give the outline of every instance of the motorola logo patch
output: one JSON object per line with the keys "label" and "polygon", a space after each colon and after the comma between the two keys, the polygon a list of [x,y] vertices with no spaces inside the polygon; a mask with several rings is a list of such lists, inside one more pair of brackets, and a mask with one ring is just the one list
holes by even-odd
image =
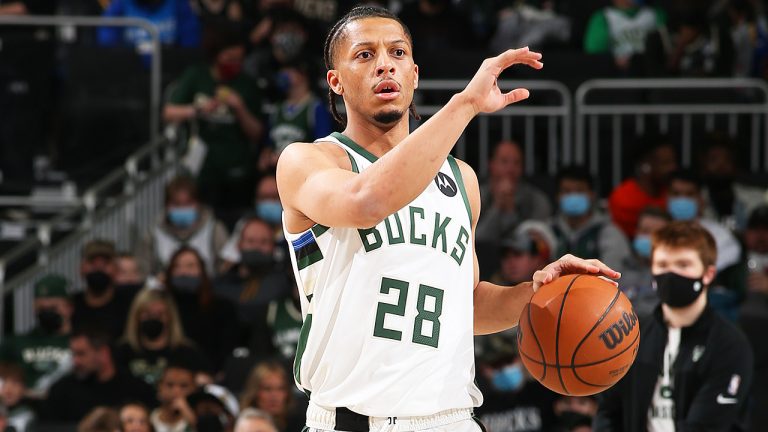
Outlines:
{"label": "motorola logo patch", "polygon": [[439,190],[445,195],[449,197],[453,197],[457,194],[458,190],[456,183],[447,175],[439,171],[434,180]]}

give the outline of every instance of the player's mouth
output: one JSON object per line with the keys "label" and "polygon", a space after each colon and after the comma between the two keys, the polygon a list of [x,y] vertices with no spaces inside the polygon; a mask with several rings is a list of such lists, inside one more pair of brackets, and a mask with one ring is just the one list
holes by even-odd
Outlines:
{"label": "player's mouth", "polygon": [[388,101],[393,100],[399,97],[400,93],[400,85],[396,81],[387,79],[382,81],[374,88],[374,92],[379,99]]}

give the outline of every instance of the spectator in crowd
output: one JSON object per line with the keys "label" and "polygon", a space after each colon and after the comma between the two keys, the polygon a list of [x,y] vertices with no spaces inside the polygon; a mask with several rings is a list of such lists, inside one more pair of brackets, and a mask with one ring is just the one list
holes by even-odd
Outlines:
{"label": "spectator in crowd", "polygon": [[153,431],[151,423],[149,421],[149,414],[146,406],[140,403],[131,402],[123,405],[120,409],[119,412],[120,427],[119,432],[160,432],[158,431]]}
{"label": "spectator in crowd", "polygon": [[192,248],[183,245],[173,255],[164,275],[165,287],[171,294],[178,308],[183,328],[188,337],[208,356],[212,363],[213,370],[220,370],[224,361],[239,341],[237,314],[233,304],[228,300],[215,295],[212,283],[199,252]]}
{"label": "spectator in crowd", "polygon": [[630,432],[652,430],[741,430],[746,419],[746,400],[751,386],[753,370],[753,355],[746,338],[735,326],[725,320],[708,305],[707,291],[715,276],[717,251],[715,241],[709,232],[696,223],[675,221],[654,233],[652,247],[652,271],[656,288],[661,304],[650,317],[640,322],[640,340],[637,356],[627,375],[615,385],[599,395],[599,407],[594,426],[595,432],[608,431]]}
{"label": "spectator in crowd", "polygon": [[173,179],[165,187],[165,210],[162,217],[146,236],[137,253],[146,268],[149,268],[152,274],[159,274],[167,267],[173,254],[183,245],[195,248],[202,257],[207,271],[212,274],[218,264],[217,259],[218,252],[226,242],[228,234],[222,222],[215,218],[213,211],[200,201],[194,180],[189,177],[181,176]]}
{"label": "spectator in crowd", "polygon": [[742,250],[738,241],[730,231],[715,221],[702,217],[705,207],[705,202],[702,191],[703,183],[693,172],[685,170],[680,170],[672,174],[670,178],[667,209],[673,220],[697,221],[715,238],[718,253],[716,265],[718,272],[740,262]]}
{"label": "spectator in crowd", "polygon": [[[187,47],[197,47],[200,43],[200,25],[187,0],[111,0],[103,13],[103,17],[125,17],[146,19],[158,28],[160,41],[164,45]],[[151,36],[145,29],[136,27],[99,27],[98,32],[98,42],[104,45],[111,45],[126,44],[136,46],[140,51],[147,52],[151,49]]]}
{"label": "spectator in crowd", "polygon": [[8,336],[0,346],[0,361],[14,363],[23,367],[23,374],[25,378],[26,397],[43,398],[52,384],[70,370],[72,362],[68,336],[72,330],[71,320],[73,308],[67,293],[69,282],[62,276],[55,274],[49,274],[40,279],[35,285],[34,290],[35,297],[33,306],[37,319],[37,326],[28,333]]}
{"label": "spectator in crowd", "polygon": [[553,432],[591,432],[593,419],[597,411],[597,400],[592,396],[565,396],[563,395],[558,397],[554,404],[554,412],[556,419],[556,426]]}
{"label": "spectator in crowd", "polygon": [[0,405],[0,431],[7,432],[13,432],[13,429],[8,428],[8,413],[6,408],[1,402]]}
{"label": "spectator in crowd", "polygon": [[[763,205],[754,209],[750,214],[744,235],[744,243],[746,250],[748,269],[750,273],[748,279],[748,287],[749,293],[758,295],[762,297],[768,296],[768,205]],[[759,303],[757,300],[752,303]]]}
{"label": "spectator in crowd", "polygon": [[147,277],[146,273],[142,269],[137,257],[131,253],[125,252],[117,253],[116,261],[117,271],[115,277],[115,282],[118,290],[125,289],[133,290],[137,292],[143,288]]}
{"label": "spectator in crowd", "polygon": [[669,175],[677,169],[677,155],[673,146],[665,140],[649,136],[639,141],[636,146],[640,153],[637,158],[632,159],[637,161],[635,168],[635,175],[625,180],[611,192],[608,203],[612,219],[628,238],[634,238],[639,213],[648,206],[666,207],[666,191],[669,179]]}
{"label": "spectator in crowd", "polygon": [[723,77],[732,74],[734,66],[733,42],[727,30],[721,28],[714,22],[710,22],[699,5],[687,5],[678,9],[670,21],[675,25],[662,26],[656,31],[648,35],[646,44],[645,65],[646,75],[656,77],[662,76],[683,77]]}
{"label": "spectator in crowd", "polygon": [[515,231],[513,235],[501,240],[501,256],[500,269],[491,279],[492,283],[508,286],[512,286],[531,279],[535,271],[539,270],[551,261],[557,250],[557,241],[554,234],[546,223],[535,221],[525,221]]}
{"label": "spectator in crowd", "polygon": [[[187,362],[203,375],[199,379],[206,380],[205,375],[210,374],[210,365],[202,352],[185,336],[177,308],[169,294],[165,291],[146,289],[139,293],[134,300],[129,313],[125,334],[115,350],[115,355],[117,366],[128,371],[135,377],[141,379],[150,385],[155,386],[166,367],[170,364],[182,361]],[[206,378],[210,381],[210,375]]]}
{"label": "spectator in crowd", "polygon": [[84,417],[77,425],[77,432],[114,432],[120,430],[120,418],[117,410],[111,407],[101,406],[97,406]]}
{"label": "spectator in crowd", "polygon": [[75,294],[72,298],[74,309],[72,320],[73,328],[83,327],[106,328],[112,340],[116,340],[123,334],[129,306],[136,293],[134,290],[118,290],[114,281],[117,270],[115,259],[116,255],[114,243],[110,241],[101,239],[96,239],[87,243],[82,250],[82,258],[80,268],[80,274],[86,282],[85,291]]}
{"label": "spectator in crowd", "polygon": [[765,187],[755,187],[742,183],[738,178],[739,169],[735,157],[734,150],[735,144],[730,139],[718,134],[710,137],[710,142],[706,149],[701,155],[700,165],[701,169],[700,173],[705,186],[703,193],[704,201],[707,205],[703,212],[704,217],[717,221],[732,230],[741,232],[745,227],[748,215],[758,205],[767,203],[768,191]]}
{"label": "spectator in crowd", "polygon": [[290,282],[285,271],[276,266],[274,255],[276,249],[271,227],[261,219],[255,218],[250,218],[244,221],[238,246],[239,264],[233,267],[226,273],[217,278],[214,283],[215,293],[237,305],[239,321],[247,328],[251,327],[256,320],[263,319],[264,307],[270,302],[286,295],[291,287]]}
{"label": "spectator in crowd", "polygon": [[539,431],[549,431],[554,420],[553,407],[556,395],[531,378],[518,355],[515,330],[507,330],[505,332],[477,337],[476,347],[477,367],[477,383],[484,396],[483,404],[475,409],[475,413],[488,430],[496,432]]}
{"label": "spectator in crowd", "polygon": [[227,211],[240,211],[251,206],[256,147],[265,134],[264,123],[261,118],[260,92],[256,81],[241,72],[245,50],[244,39],[240,33],[226,27],[206,27],[203,43],[208,61],[207,65],[191,67],[177,80],[162,114],[167,122],[176,123],[196,121],[205,155],[198,176],[201,199],[218,210]]}
{"label": "spectator in crowd", "polygon": [[233,395],[223,387],[213,384],[209,384],[199,388],[196,392],[189,395],[187,401],[195,416],[196,432],[209,432],[218,431],[231,432],[234,428],[235,420],[239,412],[239,406],[237,401]]}
{"label": "spectator in crowd", "polygon": [[280,201],[276,180],[274,172],[267,172],[262,175],[257,185],[255,195],[255,213],[247,215],[239,220],[235,226],[232,234],[220,252],[220,258],[224,261],[222,273],[231,270],[232,266],[241,261],[239,246],[245,224],[255,217],[268,224],[272,233],[271,237],[275,247],[273,253],[275,259],[279,264],[285,259],[287,251],[287,243],[284,238],[282,227],[282,205]]}
{"label": "spectator in crowd", "polygon": [[559,210],[552,224],[552,228],[558,240],[558,257],[569,253],[577,256],[589,258],[596,258],[613,268],[618,267],[622,261],[630,255],[629,245],[627,239],[618,227],[609,219],[595,210],[595,195],[593,179],[588,170],[582,166],[569,166],[561,169],[557,176]]}
{"label": "spectator in crowd", "polygon": [[273,300],[256,316],[251,320],[253,323],[248,345],[251,351],[262,356],[268,356],[274,353],[287,365],[291,365],[294,360],[303,322],[300,305],[300,292],[293,282],[285,294],[281,297]]}
{"label": "spectator in crowd", "polygon": [[643,0],[612,0],[611,5],[594,12],[589,21],[584,40],[584,48],[587,53],[593,54],[612,53],[618,68],[625,70],[629,68],[633,56],[642,55],[645,50],[645,42],[647,35],[665,23],[667,15],[661,10],[645,5]]}
{"label": "spectator in crowd", "polygon": [[278,432],[273,420],[271,416],[267,413],[265,411],[252,408],[246,408],[241,411],[236,421],[235,425],[234,432]]}
{"label": "spectator in crowd", "polygon": [[260,166],[261,170],[274,169],[277,164],[277,159],[283,150],[290,144],[294,142],[312,142],[316,139],[329,135],[333,130],[333,122],[325,102],[314,92],[311,80],[315,77],[311,72],[310,63],[306,60],[297,60],[281,67],[277,74],[275,83],[280,94],[280,98],[270,119],[270,130],[269,135],[273,148],[266,148],[260,158]]}
{"label": "spectator in crowd", "polygon": [[522,221],[531,219],[545,221],[552,215],[551,203],[543,192],[523,180],[523,157],[522,150],[517,142],[504,140],[498,143],[494,149],[490,163],[490,177],[481,187],[481,199],[483,211],[479,220],[475,235],[478,243],[493,244],[498,244],[498,239],[506,234],[511,233]]}
{"label": "spectator in crowd", "polygon": [[624,259],[617,269],[622,274],[619,286],[631,301],[636,312],[640,316],[650,314],[658,304],[658,298],[652,286],[651,261],[651,238],[654,233],[668,224],[672,219],[665,210],[657,207],[646,207],[639,215],[636,233],[632,243],[632,253]]}
{"label": "spectator in crowd", "polygon": [[[750,215],[744,235],[744,243],[747,251],[748,267],[749,273],[747,283],[748,290],[746,299],[742,305],[740,312],[739,323],[750,341],[755,354],[755,368],[754,383],[751,398],[753,407],[763,407],[768,406],[768,347],[765,343],[765,330],[768,326],[768,204],[755,208]],[[750,432],[760,432],[768,422],[768,411],[763,409],[752,409],[752,415]]]}
{"label": "spectator in crowd", "polygon": [[156,432],[193,432],[196,418],[186,398],[196,390],[195,379],[195,371],[182,363],[175,364],[169,364],[163,372],[157,386],[157,398],[160,405],[151,413],[150,420]]}
{"label": "spectator in crowd", "polygon": [[253,24],[252,19],[255,17],[254,2],[246,0],[191,0],[191,5],[192,9],[199,18],[202,26],[217,26],[221,27],[228,26],[236,29],[243,34],[252,28]]}
{"label": "spectator in crowd", "polygon": [[766,21],[757,17],[756,1],[748,0],[729,0],[727,7],[727,12],[731,26],[731,36],[734,45],[735,57],[733,75],[737,77],[764,77],[766,70],[766,61],[768,57],[768,29]]}
{"label": "spectator in crowd", "polygon": [[149,406],[155,406],[155,399],[152,387],[117,367],[113,360],[109,334],[100,328],[76,330],[70,337],[70,347],[73,357],[73,372],[63,377],[52,386],[43,409],[43,416],[47,421],[77,422],[96,406],[118,407],[124,403],[131,401],[139,401]]}
{"label": "spectator in crowd", "polygon": [[571,36],[570,18],[556,13],[553,2],[543,2],[539,4],[532,4],[540,2],[518,1],[513,3],[506,3],[496,14],[497,23],[495,31],[489,43],[490,50],[494,53],[501,53],[510,47],[523,46],[540,47],[548,45],[567,43]]}
{"label": "spectator in crowd", "polygon": [[476,48],[472,28],[467,19],[458,11],[450,0],[418,0],[405,4],[398,16],[410,30],[414,42],[413,51],[419,53],[430,53],[434,55],[447,54],[458,49],[467,49]]}
{"label": "spectator in crowd", "polygon": [[23,368],[16,364],[10,363],[0,364],[0,405],[4,406],[7,410],[7,423],[16,432],[25,432],[32,429],[35,419],[34,404],[25,397],[26,390],[26,386]]}
{"label": "spectator in crowd", "polygon": [[280,363],[272,361],[266,361],[255,365],[248,379],[240,401],[240,406],[260,409],[266,412],[272,416],[279,431],[284,432],[299,430],[305,422],[304,410],[297,409],[285,369]]}

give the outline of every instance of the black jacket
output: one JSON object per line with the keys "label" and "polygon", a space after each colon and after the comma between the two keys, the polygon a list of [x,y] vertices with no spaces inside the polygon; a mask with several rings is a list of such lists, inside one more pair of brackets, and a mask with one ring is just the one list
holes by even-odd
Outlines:
{"label": "black jacket", "polygon": [[[700,318],[691,326],[682,329],[679,351],[673,367],[675,422],[677,432],[708,431],[740,431],[745,429],[746,409],[745,401],[749,393],[753,370],[753,355],[747,339],[739,329],[718,315],[711,307],[707,306]],[[599,409],[593,425],[594,431],[638,432],[647,430],[648,414],[658,378],[662,372],[664,351],[667,343],[668,329],[663,320],[661,308],[657,307],[652,315],[640,320],[641,337],[639,350],[635,362],[627,375],[613,387],[599,395]]]}

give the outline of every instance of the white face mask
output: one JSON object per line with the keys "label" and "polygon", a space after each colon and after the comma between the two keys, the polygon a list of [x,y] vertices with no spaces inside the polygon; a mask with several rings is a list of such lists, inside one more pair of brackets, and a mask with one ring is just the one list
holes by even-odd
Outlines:
{"label": "white face mask", "polygon": [[768,272],[768,254],[761,254],[753,252],[749,252],[747,263],[749,272]]}

